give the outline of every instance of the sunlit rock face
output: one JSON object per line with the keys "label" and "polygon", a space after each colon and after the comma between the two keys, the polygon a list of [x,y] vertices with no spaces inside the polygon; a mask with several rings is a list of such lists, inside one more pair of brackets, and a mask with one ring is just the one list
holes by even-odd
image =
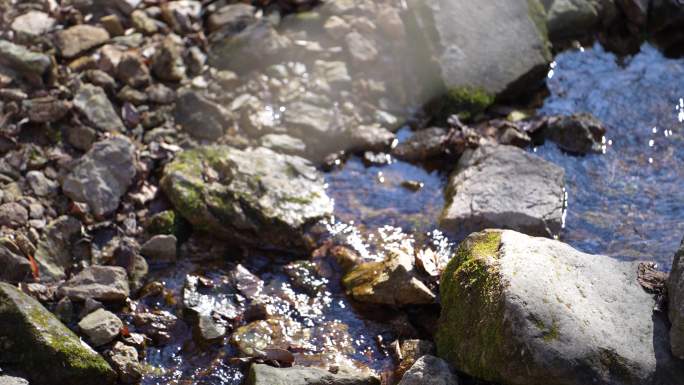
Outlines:
{"label": "sunlit rock face", "polygon": [[470,235],[461,245],[442,276],[441,295],[443,309],[436,337],[438,354],[461,371],[482,379],[506,385],[519,385],[648,384],[676,384],[683,374],[681,363],[670,354],[667,321],[664,313],[654,313],[655,297],[643,290],[637,281],[637,263],[620,261],[606,256],[585,254],[559,241],[532,237],[508,230],[492,230]]}
{"label": "sunlit rock face", "polygon": [[333,206],[325,191],[322,175],[307,161],[299,157],[279,154],[264,148],[241,150],[226,146],[210,146],[184,152],[178,155],[174,161],[166,166],[161,184],[166,194],[179,212],[199,231],[209,233],[221,238],[263,248],[274,248],[295,251],[303,251],[307,245],[305,234],[306,227],[331,214]]}

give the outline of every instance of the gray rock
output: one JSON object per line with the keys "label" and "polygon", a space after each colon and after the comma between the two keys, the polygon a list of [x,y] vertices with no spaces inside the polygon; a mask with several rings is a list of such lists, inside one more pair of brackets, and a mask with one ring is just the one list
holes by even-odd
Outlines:
{"label": "gray rock", "polygon": [[177,99],[175,114],[176,122],[182,126],[184,130],[197,139],[202,139],[214,141],[222,136],[225,128],[228,124],[228,120],[222,108],[217,104],[205,98],[195,91],[188,90],[181,93]]}
{"label": "gray rock", "polygon": [[82,24],[84,25],[78,25],[56,32],[55,44],[59,50],[61,55],[66,58],[73,58],[91,49],[101,45],[108,41],[110,37],[109,33],[105,29],[90,25]]}
{"label": "gray rock", "polygon": [[252,5],[241,3],[237,3],[235,4],[229,4],[222,7],[208,17],[207,22],[207,26],[210,32],[214,32],[220,30],[221,34],[230,35],[238,33],[256,20],[255,17],[256,8]]}
{"label": "gray rock", "polygon": [[102,357],[80,339],[37,301],[7,283],[0,283],[0,342],[3,347],[0,351],[0,360],[5,368],[18,370],[25,374],[31,383],[46,384],[100,385],[114,383],[115,373]]}
{"label": "gray rock", "polygon": [[93,346],[99,346],[104,345],[112,341],[118,336],[123,325],[122,321],[114,314],[103,309],[99,309],[89,314],[78,323],[80,330],[86,335]]}
{"label": "gray rock", "polygon": [[398,385],[458,385],[458,379],[451,371],[448,364],[440,358],[429,355],[425,355],[416,361],[412,367],[405,373]]}
{"label": "gray rock", "polygon": [[11,202],[0,205],[0,226],[6,226],[12,228],[16,228],[24,226],[28,220],[28,211],[25,207],[18,203],[14,202]]}
{"label": "gray rock", "polygon": [[91,124],[98,130],[107,132],[108,131],[121,132],[126,131],[123,123],[112,105],[105,92],[102,88],[88,84],[84,84],[78,90],[74,98],[74,106],[87,120]]}
{"label": "gray rock", "polygon": [[155,235],[144,244],[141,249],[141,253],[144,257],[153,262],[172,263],[176,261],[177,253],[177,240],[175,236],[171,235]]}
{"label": "gray rock", "polygon": [[182,53],[182,46],[175,40],[169,36],[164,40],[152,59],[151,69],[154,75],[161,80],[173,82],[178,82],[185,78],[186,67],[183,62]]}
{"label": "gray rock", "polygon": [[298,101],[289,105],[282,115],[282,120],[284,125],[298,128],[302,130],[303,134],[303,140],[307,136],[311,135],[317,138],[331,135],[330,130],[333,124],[335,116],[331,109],[320,107],[310,103],[302,101]]}
{"label": "gray rock", "polygon": [[46,281],[63,279],[66,277],[65,270],[71,267],[73,260],[72,245],[78,238],[81,234],[81,223],[77,219],[67,216],[62,216],[49,223],[38,243],[34,258],[38,266],[41,279]]}
{"label": "gray rock", "polygon": [[0,385],[29,385],[29,382],[23,378],[10,376],[0,375]]}
{"label": "gray rock", "polygon": [[93,266],[86,268],[59,287],[57,296],[62,297],[66,296],[73,300],[82,301],[91,298],[102,301],[124,301],[130,294],[127,274],[124,268],[116,266]]}
{"label": "gray rock", "polygon": [[167,196],[177,209],[197,230],[210,233],[214,236],[267,248],[271,247],[299,251],[307,244],[304,234],[307,226],[332,213],[332,203],[325,191],[322,175],[307,161],[298,157],[279,154],[265,148],[239,150],[226,146],[210,146],[180,153],[175,160],[165,167],[161,185]]}
{"label": "gray rock", "polygon": [[669,305],[669,318],[672,325],[670,331],[670,338],[671,350],[673,354],[680,359],[684,359],[684,241],[681,247],[675,254],[667,286]]}
{"label": "gray rock", "polygon": [[442,276],[441,291],[442,311],[435,338],[439,355],[460,371],[480,379],[506,385],[582,385],[677,384],[684,374],[684,365],[670,354],[666,316],[653,311],[657,300],[637,283],[637,262],[625,262],[606,256],[584,254],[561,242],[544,238],[535,238],[509,230],[491,230],[470,235],[461,245]]}
{"label": "gray rock", "polygon": [[399,249],[388,251],[384,261],[362,263],[354,268],[344,276],[342,282],[351,296],[357,301],[378,304],[396,306],[427,304],[435,302],[435,296],[432,292],[417,276],[414,266],[415,257]]}
{"label": "gray rock", "polygon": [[66,142],[75,148],[82,151],[88,151],[97,138],[97,132],[93,129],[84,125],[70,125],[66,126],[65,131],[65,136]]}
{"label": "gray rock", "polygon": [[547,23],[549,34],[553,39],[562,38],[576,37],[584,35],[600,26],[601,18],[605,12],[603,10],[609,6],[615,7],[614,2],[609,0],[553,0],[547,11]]}
{"label": "gray rock", "polygon": [[140,363],[138,353],[135,347],[126,345],[120,342],[116,342],[109,354],[109,359],[114,369],[119,375],[120,382],[127,384],[138,384],[142,377],[143,371],[142,365]]}
{"label": "gray rock", "polygon": [[32,267],[29,261],[22,253],[18,246],[13,241],[8,238],[0,238],[0,264],[3,268],[0,271],[0,281],[15,282],[21,282],[33,277]]}
{"label": "gray rock", "polygon": [[267,21],[260,21],[249,26],[237,34],[220,39],[211,44],[209,54],[209,64],[214,67],[225,70],[230,70],[240,72],[246,72],[259,67],[264,67],[278,60],[282,60],[282,56],[292,45],[292,40],[280,34]]}
{"label": "gray rock", "polygon": [[561,116],[549,118],[547,125],[543,130],[543,134],[545,138],[554,142],[563,150],[575,154],[586,154],[592,152],[600,153],[602,150],[602,140],[606,132],[605,128],[599,120],[592,115],[581,113],[568,116]]}
{"label": "gray rock", "polygon": [[54,194],[59,186],[56,182],[52,180],[47,178],[44,173],[40,171],[35,170],[33,171],[29,171],[26,175],[26,180],[36,196],[45,197]]}
{"label": "gray rock", "polygon": [[125,53],[122,57],[117,66],[117,77],[126,84],[135,88],[139,88],[147,85],[150,81],[150,72],[143,60],[139,55],[131,53]]}
{"label": "gray rock", "polygon": [[563,223],[563,214],[565,198],[563,169],[538,157],[513,146],[482,146],[475,150],[467,150],[459,161],[456,169],[450,177],[446,195],[447,204],[443,211],[439,226],[452,234],[462,237],[472,232],[488,228],[508,228],[529,234],[551,237],[560,233]]}
{"label": "gray rock", "polygon": [[399,159],[411,162],[418,162],[436,158],[445,155],[444,145],[448,139],[448,132],[445,128],[435,127],[431,127],[417,132],[406,140],[400,143],[392,150],[392,154]]}
{"label": "gray rock", "polygon": [[12,30],[18,33],[33,36],[39,36],[51,30],[55,24],[55,19],[51,18],[48,14],[38,11],[28,11],[14,19],[11,25]]}
{"label": "gray rock", "polygon": [[306,150],[306,145],[302,140],[285,134],[267,134],[260,138],[260,145],[280,153],[301,156],[305,154]]}
{"label": "gray rock", "polygon": [[192,319],[196,330],[201,338],[207,341],[215,340],[224,336],[227,331],[227,323],[236,320],[239,315],[229,288],[219,285],[212,288],[202,288],[198,276],[187,275],[183,289],[183,306],[185,311]]}
{"label": "gray rock", "polygon": [[35,78],[41,78],[51,65],[51,61],[49,57],[41,53],[33,52],[22,46],[14,44],[8,41],[0,39],[0,64],[8,67],[24,75]]}
{"label": "gray rock", "polygon": [[277,368],[262,364],[252,364],[246,383],[248,385],[380,385],[379,379],[371,375],[354,373],[350,371],[342,370],[335,374],[323,369],[308,367]]}
{"label": "gray rock", "polygon": [[[436,69],[441,75],[441,81],[431,76],[434,66],[426,62],[422,67],[427,73],[430,83],[442,83],[450,90],[459,90],[467,98],[469,92],[482,92],[488,95],[497,95],[505,91],[517,91],[521,79],[536,75],[540,79],[546,74],[547,66],[551,58],[545,27],[545,14],[543,6],[536,0],[525,1],[521,0],[501,2],[488,0],[475,2],[468,0],[428,0],[430,1],[411,1],[411,12],[417,19],[418,29],[423,34],[421,43],[429,53],[426,57],[436,56]],[[523,86],[528,86],[530,82],[525,82]]]}
{"label": "gray rock", "polygon": [[127,138],[123,136],[116,136],[109,139],[103,140],[94,144],[88,153],[83,156],[71,172],[62,182],[62,188],[65,194],[74,201],[87,203],[94,214],[100,216],[106,215],[116,210],[119,205],[120,198],[124,195],[131,184],[136,174],[135,145]]}

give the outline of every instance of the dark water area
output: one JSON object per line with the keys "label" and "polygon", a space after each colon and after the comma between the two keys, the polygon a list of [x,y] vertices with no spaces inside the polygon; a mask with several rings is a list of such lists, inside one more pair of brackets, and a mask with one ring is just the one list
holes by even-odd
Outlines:
{"label": "dark water area", "polygon": [[627,260],[656,260],[662,269],[669,270],[672,258],[684,234],[684,138],[683,134],[684,106],[684,60],[667,59],[654,47],[645,44],[635,57],[619,59],[598,45],[594,48],[563,53],[557,56],[547,83],[550,93],[541,110],[541,114],[568,114],[580,112],[592,113],[606,125],[605,153],[580,157],[564,154],[550,142],[534,150],[537,154],[563,167],[566,172],[566,181],[569,197],[566,227],[560,236],[562,240],[585,252],[605,254]]}

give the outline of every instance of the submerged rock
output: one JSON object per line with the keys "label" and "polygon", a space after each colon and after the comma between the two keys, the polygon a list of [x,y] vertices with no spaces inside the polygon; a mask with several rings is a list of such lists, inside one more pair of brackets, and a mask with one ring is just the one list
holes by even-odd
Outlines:
{"label": "submerged rock", "polygon": [[27,375],[31,383],[36,385],[47,384],[99,385],[114,383],[115,374],[105,360],[81,340],[38,302],[9,284],[0,283],[0,346],[0,360],[4,367],[20,370]]}
{"label": "submerged rock", "polygon": [[65,194],[74,201],[87,203],[94,214],[100,216],[106,215],[116,210],[119,205],[119,201],[131,184],[136,174],[135,151],[135,146],[128,137],[116,136],[115,137],[95,143],[89,152],[82,157],[72,171],[62,182],[62,188]]}
{"label": "submerged rock", "polygon": [[602,148],[602,140],[606,132],[605,128],[601,122],[591,114],[580,113],[567,116],[550,117],[547,122],[545,127],[542,131],[544,137],[554,142],[563,150],[573,154],[586,154],[592,152],[600,153]]}
{"label": "submerged rock", "polygon": [[344,276],[343,283],[352,297],[358,301],[378,304],[398,306],[434,303],[435,296],[432,292],[416,275],[414,267],[414,257],[401,250],[391,250],[383,261],[363,263],[357,266]]}
{"label": "submerged rock", "polygon": [[[489,0],[485,1],[453,0],[454,1],[430,0],[422,2],[414,2],[412,12],[417,22],[419,37],[430,54],[436,57],[436,66],[424,65],[422,71],[429,72],[436,67],[447,90],[454,90],[466,97],[472,94],[497,95],[505,91],[518,91],[521,86],[529,87],[529,80],[539,76],[540,80],[546,72],[547,65],[551,57],[546,33],[544,8],[538,0],[497,2]],[[484,104],[490,103],[492,98],[482,98]],[[428,73],[428,76],[434,80],[434,73]]]}
{"label": "submerged rock", "polygon": [[458,379],[451,371],[448,364],[443,360],[437,357],[429,355],[425,355],[416,361],[414,365],[407,371],[398,385],[458,385]]}
{"label": "submerged rock", "polygon": [[471,232],[491,228],[507,228],[535,235],[551,237],[558,234],[562,228],[565,197],[564,186],[564,171],[560,167],[513,146],[482,146],[475,150],[466,151],[459,161],[456,170],[451,174],[446,194],[447,203],[440,220],[440,227],[456,236],[465,236]]}
{"label": "submerged rock", "polygon": [[211,233],[222,238],[265,248],[277,248],[300,252],[306,245],[305,232],[307,226],[332,213],[332,203],[325,191],[322,175],[307,161],[298,157],[279,154],[264,148],[241,150],[226,146],[210,146],[183,152],[172,162],[165,167],[161,184],[166,194],[178,211],[198,230]]}
{"label": "submerged rock", "polygon": [[380,385],[379,379],[376,376],[354,373],[348,370],[341,370],[334,374],[323,369],[308,367],[277,368],[262,364],[253,364],[250,369],[246,384],[249,385]]}
{"label": "submerged rock", "polygon": [[619,261],[606,256],[584,254],[561,242],[544,238],[535,238],[508,230],[492,230],[470,235],[461,245],[442,276],[441,287],[442,311],[436,336],[438,354],[459,370],[481,379],[507,385],[581,385],[672,384],[677,383],[684,373],[684,366],[669,353],[668,335],[665,317],[653,311],[657,300],[641,288],[637,281],[637,263]]}
{"label": "submerged rock", "polygon": [[667,290],[669,302],[669,318],[672,325],[670,331],[670,336],[671,350],[674,355],[680,359],[684,359],[684,241],[675,255],[667,285]]}

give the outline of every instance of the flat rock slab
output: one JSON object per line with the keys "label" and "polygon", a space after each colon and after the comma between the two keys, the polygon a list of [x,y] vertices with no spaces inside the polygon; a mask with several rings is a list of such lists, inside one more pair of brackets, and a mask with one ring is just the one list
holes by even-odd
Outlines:
{"label": "flat rock slab", "polygon": [[482,146],[475,150],[468,150],[460,159],[456,169],[450,177],[446,195],[447,204],[440,219],[440,227],[459,238],[466,237],[469,233],[489,228],[505,228],[523,232],[527,234],[551,237],[560,233],[563,223],[563,213],[565,201],[564,176],[564,169],[514,146]]}
{"label": "flat rock slab", "polygon": [[56,33],[55,44],[59,50],[61,55],[66,58],[73,58],[89,50],[105,43],[110,37],[109,33],[104,29],[99,27],[84,24],[74,26]]}
{"label": "flat rock slab", "polygon": [[39,385],[56,384],[91,385],[101,385],[114,383],[115,373],[102,357],[80,339],[37,301],[7,283],[0,283],[0,346],[0,362],[5,368],[18,370],[26,375],[31,384]]}
{"label": "flat rock slab", "polygon": [[544,8],[538,0],[485,1],[457,0],[430,0],[426,1],[411,1],[409,5],[417,19],[418,29],[430,51],[437,59],[437,65],[447,89],[465,89],[480,90],[492,95],[497,95],[515,86],[518,81],[532,74],[543,75],[550,60],[549,44],[546,34]]}
{"label": "flat rock slab", "polygon": [[442,312],[436,336],[438,354],[457,369],[475,377],[504,385],[608,385],[647,384],[662,385],[680,383],[684,375],[684,363],[670,355],[667,323],[664,314],[653,312],[657,300],[637,283],[637,262],[624,262],[606,256],[585,254],[559,241],[532,237],[509,230],[490,230],[470,235],[461,245],[442,276],[441,286]]}
{"label": "flat rock slab", "polygon": [[73,300],[84,301],[89,298],[101,301],[123,301],[129,296],[130,292],[127,274],[124,268],[116,266],[90,266],[77,274],[62,285],[58,290],[58,297],[68,297]]}
{"label": "flat rock slab", "polygon": [[248,385],[380,385],[379,379],[374,376],[347,372],[341,370],[336,375],[323,369],[308,367],[277,368],[261,364],[252,364],[246,383]]}
{"label": "flat rock slab", "polygon": [[306,160],[299,157],[279,154],[265,148],[241,150],[226,146],[209,146],[180,153],[175,160],[166,166],[161,183],[163,190],[179,212],[197,229],[225,239],[265,248],[275,248],[296,251],[306,246],[304,232],[307,226],[331,214],[333,207],[331,199],[327,196],[322,175]]}

